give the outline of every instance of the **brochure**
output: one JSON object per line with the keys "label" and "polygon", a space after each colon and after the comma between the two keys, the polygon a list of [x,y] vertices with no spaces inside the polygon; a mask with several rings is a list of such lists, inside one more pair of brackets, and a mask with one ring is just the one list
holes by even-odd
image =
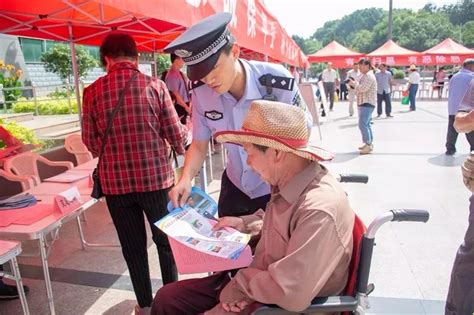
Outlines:
{"label": "brochure", "polygon": [[172,211],[162,219],[154,224],[168,235],[178,269],[179,273],[187,273],[206,272],[233,269],[248,266],[252,260],[251,250],[247,244],[250,239],[250,235],[242,233],[232,228],[225,228],[213,231],[213,226],[218,222],[214,217],[217,211],[217,205],[211,197],[198,188],[193,187],[192,191],[184,206],[181,208],[172,209],[171,201],[168,205],[168,209]]}

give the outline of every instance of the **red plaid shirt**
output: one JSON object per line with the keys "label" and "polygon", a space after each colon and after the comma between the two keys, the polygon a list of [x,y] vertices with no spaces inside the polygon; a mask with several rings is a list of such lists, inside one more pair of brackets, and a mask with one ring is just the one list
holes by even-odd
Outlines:
{"label": "red plaid shirt", "polygon": [[[180,154],[184,154],[184,147],[185,127],[179,123],[179,119],[171,101],[168,90],[163,82],[155,78],[139,73],[134,80],[125,96],[122,106],[114,118],[99,167],[99,175],[102,188],[105,194],[114,195],[135,192],[148,192],[168,188],[172,186],[174,182],[173,170],[165,140]],[[138,69],[133,63],[122,62],[113,66],[105,77],[100,78],[84,90],[83,102],[82,135],[83,141],[90,151],[99,154],[103,135],[107,127],[107,119],[117,104],[120,93],[130,78]]]}

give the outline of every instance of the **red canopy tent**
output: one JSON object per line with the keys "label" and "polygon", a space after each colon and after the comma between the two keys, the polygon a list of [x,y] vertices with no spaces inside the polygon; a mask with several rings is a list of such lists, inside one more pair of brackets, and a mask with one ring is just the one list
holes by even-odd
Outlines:
{"label": "red canopy tent", "polygon": [[400,46],[393,41],[389,40],[384,44],[380,47],[367,55],[367,56],[371,58],[373,64],[380,64],[384,63],[391,66],[399,66],[415,64],[422,64],[422,54],[418,52],[407,49]]}
{"label": "red canopy tent", "polygon": [[423,52],[422,62],[426,65],[449,65],[458,64],[462,63],[464,59],[469,58],[474,58],[474,50],[467,48],[462,45],[457,43],[450,38],[448,38],[443,41],[435,46]]}
{"label": "red canopy tent", "polygon": [[315,53],[308,56],[308,60],[310,63],[331,62],[335,68],[346,68],[351,67],[360,58],[364,56],[364,54],[353,51],[345,47],[334,40],[323,48]]}
{"label": "red canopy tent", "polygon": [[[160,0],[151,1],[125,0],[48,0],[40,1],[9,0],[0,2],[0,33],[37,38],[70,42],[73,57],[75,54],[75,44],[99,45],[105,36],[112,31],[124,32],[133,36],[140,50],[153,52],[161,50],[187,27],[207,16],[222,11],[230,12],[234,15],[230,26],[241,46],[264,56],[264,59],[270,58],[300,66],[300,49],[266,8],[260,0],[237,1],[211,0],[176,0],[172,1]],[[76,94],[79,105],[80,101],[76,59],[72,57],[72,64],[76,79]]]}
{"label": "red canopy tent", "polygon": [[178,0],[168,1],[164,0],[146,1],[118,0],[97,0],[101,3],[132,12],[139,13],[155,19],[164,20],[188,27],[202,19],[217,12],[230,12],[233,16],[230,26],[232,32],[241,46],[276,60],[300,67],[304,67],[298,57],[300,49],[279,23],[277,19],[270,13],[261,0],[234,1],[214,0]]}

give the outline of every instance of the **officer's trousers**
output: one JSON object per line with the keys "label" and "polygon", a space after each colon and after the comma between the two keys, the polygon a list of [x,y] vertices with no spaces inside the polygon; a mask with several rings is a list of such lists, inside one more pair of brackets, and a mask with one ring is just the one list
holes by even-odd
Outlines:
{"label": "officer's trousers", "polygon": [[219,217],[228,216],[237,216],[248,215],[253,213],[260,209],[265,210],[267,204],[270,199],[270,194],[252,199],[249,197],[232,183],[228,177],[225,170],[222,175],[221,185],[221,189],[218,203]]}

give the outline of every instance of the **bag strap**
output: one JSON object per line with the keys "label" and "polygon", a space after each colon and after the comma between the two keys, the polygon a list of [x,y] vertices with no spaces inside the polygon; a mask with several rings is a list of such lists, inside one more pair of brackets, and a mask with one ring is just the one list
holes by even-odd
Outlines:
{"label": "bag strap", "polygon": [[118,111],[123,103],[125,97],[125,93],[130,87],[132,82],[135,79],[139,72],[135,70],[136,71],[128,81],[125,86],[122,90],[120,94],[119,99],[116,106],[115,107],[109,118],[106,130],[103,137],[102,136],[102,141],[101,150],[99,154],[99,161],[98,166],[100,163],[100,161],[105,149],[106,141],[111,129],[113,120],[115,117]]}
{"label": "bag strap", "polygon": [[185,86],[186,92],[189,99],[189,95],[190,95],[188,83],[185,77],[184,78],[184,74],[180,71],[179,72],[180,74],[182,79]]}

